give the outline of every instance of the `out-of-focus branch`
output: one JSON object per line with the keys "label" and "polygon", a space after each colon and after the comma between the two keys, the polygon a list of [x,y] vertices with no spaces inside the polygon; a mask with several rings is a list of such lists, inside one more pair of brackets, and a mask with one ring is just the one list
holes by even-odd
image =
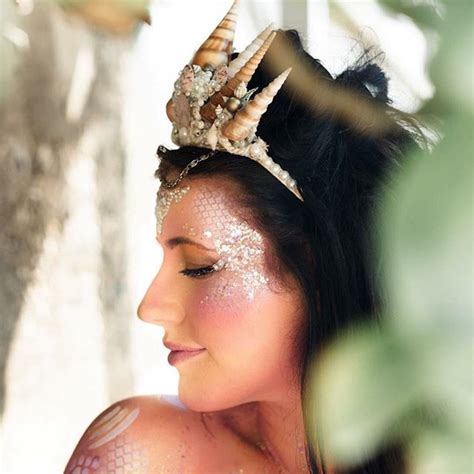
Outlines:
{"label": "out-of-focus branch", "polygon": [[[285,83],[294,90],[298,98],[317,113],[327,113],[339,119],[359,133],[374,136],[385,132],[393,126],[393,120],[390,115],[391,108],[368,100],[361,95],[350,92],[345,88],[327,80],[314,71],[310,65],[304,63],[297,57],[291,43],[282,35],[277,35],[267,55],[268,63],[275,75],[290,66],[294,68]],[[404,114],[396,111],[402,118]]]}
{"label": "out-of-focus branch", "polygon": [[114,34],[123,35],[129,35],[141,21],[151,25],[151,20],[148,10],[149,0],[57,0],[57,3],[67,12],[78,16],[87,22],[101,29]]}
{"label": "out-of-focus branch", "polygon": [[[368,37],[360,38],[361,27],[350,16],[345,9],[337,1],[333,0],[329,2],[330,8],[331,18],[342,28],[350,34],[354,38],[362,39],[363,47],[368,50],[377,49],[380,47],[375,42]],[[410,91],[410,92],[418,101],[422,100],[418,93],[413,86],[412,82],[391,62],[389,58],[384,57],[384,67],[391,75],[395,75],[402,84],[405,89]]]}

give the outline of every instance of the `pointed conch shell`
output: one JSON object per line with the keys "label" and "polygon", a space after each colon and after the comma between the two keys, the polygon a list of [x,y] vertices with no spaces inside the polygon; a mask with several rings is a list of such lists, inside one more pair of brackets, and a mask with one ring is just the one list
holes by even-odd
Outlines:
{"label": "pointed conch shell", "polygon": [[271,103],[290,73],[292,68],[290,67],[275,79],[266,87],[251,101],[242,109],[237,112],[234,118],[225,123],[222,128],[222,134],[231,140],[236,141],[245,140],[255,126],[257,126],[261,118]]}
{"label": "pointed conch shell", "polygon": [[272,23],[256,37],[250,45],[233,60],[229,63],[228,74],[229,79],[233,77],[242,67],[258,50],[268,38],[274,28],[274,24]]}
{"label": "pointed conch shell", "polygon": [[234,3],[228,12],[209,37],[200,47],[192,59],[191,63],[203,67],[209,64],[215,68],[223,64],[228,64],[229,55],[232,53],[237,16],[237,11],[240,0],[234,0]]}
{"label": "pointed conch shell", "polygon": [[202,108],[201,113],[202,116],[211,122],[216,118],[215,109],[217,105],[223,106],[225,102],[224,97],[231,97],[234,95],[234,91],[240,86],[242,82],[246,85],[248,84],[271,44],[276,35],[276,32],[272,32],[261,46],[233,77],[231,78],[223,88],[212,96],[207,104]]}

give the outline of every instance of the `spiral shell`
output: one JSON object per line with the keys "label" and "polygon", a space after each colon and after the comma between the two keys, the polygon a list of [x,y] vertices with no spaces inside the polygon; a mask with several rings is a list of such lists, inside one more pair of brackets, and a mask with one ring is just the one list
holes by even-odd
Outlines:
{"label": "spiral shell", "polygon": [[209,37],[200,47],[192,59],[191,63],[202,67],[209,65],[215,68],[223,64],[228,64],[229,55],[232,53],[237,17],[237,11],[240,0],[234,0],[233,4],[228,12]]}
{"label": "spiral shell", "polygon": [[268,38],[270,35],[274,27],[274,23],[272,23],[256,37],[250,45],[233,60],[229,63],[228,74],[228,79],[232,78],[259,49]]}
{"label": "spiral shell", "polygon": [[214,94],[203,108],[201,113],[207,120],[211,121],[215,119],[215,107],[219,105],[223,106],[225,102],[224,100],[224,96],[231,97],[234,95],[234,91],[239,87],[241,83],[248,84],[271,44],[276,35],[276,32],[272,32],[260,47],[253,55],[227,83],[220,91]]}
{"label": "spiral shell", "polygon": [[244,140],[258,124],[263,115],[284,83],[290,73],[292,68],[288,68],[276,78],[266,87],[251,101],[247,103],[245,107],[240,110],[235,114],[234,118],[225,123],[222,128],[222,134],[231,140],[236,141]]}

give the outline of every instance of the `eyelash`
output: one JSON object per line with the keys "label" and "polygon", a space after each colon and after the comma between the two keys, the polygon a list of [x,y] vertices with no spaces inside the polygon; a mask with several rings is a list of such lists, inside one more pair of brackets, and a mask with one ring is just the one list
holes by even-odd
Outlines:
{"label": "eyelash", "polygon": [[196,269],[185,269],[179,272],[191,278],[199,278],[207,275],[214,272],[215,270],[214,265],[209,265],[209,266]]}

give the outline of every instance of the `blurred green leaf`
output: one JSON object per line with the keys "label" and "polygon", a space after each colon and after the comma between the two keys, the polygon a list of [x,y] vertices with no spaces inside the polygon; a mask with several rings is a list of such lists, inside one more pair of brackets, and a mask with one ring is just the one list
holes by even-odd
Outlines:
{"label": "blurred green leaf", "polygon": [[[439,30],[441,38],[437,55],[433,59],[430,69],[430,73],[433,83],[436,88],[436,94],[434,100],[430,106],[431,111],[444,115],[456,115],[474,112],[474,3],[470,0],[457,0],[446,4],[446,17]],[[473,133],[472,122],[461,125]]]}
{"label": "blurred green leaf", "polygon": [[[397,432],[396,422],[412,404],[418,400],[423,390],[423,381],[417,374],[416,359],[406,346],[389,332],[375,333],[369,326],[349,334],[327,351],[314,384],[317,403],[313,414],[318,431],[316,435],[339,464],[355,464],[372,455],[378,446],[380,440],[391,436]],[[407,371],[407,366],[413,369]]]}
{"label": "blurred green leaf", "polygon": [[404,0],[379,0],[379,3],[393,13],[405,15],[409,17],[419,26],[423,28],[437,29],[441,22],[440,12],[442,9],[442,3],[434,1],[428,2],[408,2]]}
{"label": "blurred green leaf", "polygon": [[468,258],[472,251],[472,153],[474,142],[471,132],[473,120],[471,115],[451,116],[447,122],[444,138],[430,156],[420,156],[420,152],[409,157],[392,193],[396,199],[386,199],[381,211],[382,245],[381,250],[386,258],[386,285],[389,290],[391,311],[396,315],[396,324],[410,333],[416,332],[417,337],[429,327],[446,337],[452,336],[464,338],[469,335],[472,322],[472,301],[471,296],[472,261]]}
{"label": "blurred green leaf", "polygon": [[439,3],[445,9],[443,22],[434,21],[428,6],[393,0],[384,0],[383,4],[400,13],[407,14],[423,27],[438,28],[440,44],[430,69],[437,93],[424,110],[434,114],[442,124],[441,139],[431,154],[414,150],[394,178],[389,192],[382,197],[378,219],[380,231],[379,253],[384,262],[383,288],[387,297],[387,317],[382,327],[369,326],[349,333],[328,350],[314,373],[313,384],[315,395],[312,417],[327,454],[336,464],[345,466],[360,463],[385,444],[398,439],[408,439],[408,457],[411,473],[444,472],[463,474],[473,472],[472,449],[474,414],[472,409],[473,265],[473,173],[474,131],[472,3],[463,1]]}
{"label": "blurred green leaf", "polygon": [[469,474],[473,472],[472,467],[472,455],[470,456],[472,449],[472,438],[469,443],[469,438],[459,436],[456,430],[451,430],[444,426],[443,429],[434,430],[426,429],[415,439],[410,444],[409,449],[408,460],[411,474],[443,473],[450,474]]}

